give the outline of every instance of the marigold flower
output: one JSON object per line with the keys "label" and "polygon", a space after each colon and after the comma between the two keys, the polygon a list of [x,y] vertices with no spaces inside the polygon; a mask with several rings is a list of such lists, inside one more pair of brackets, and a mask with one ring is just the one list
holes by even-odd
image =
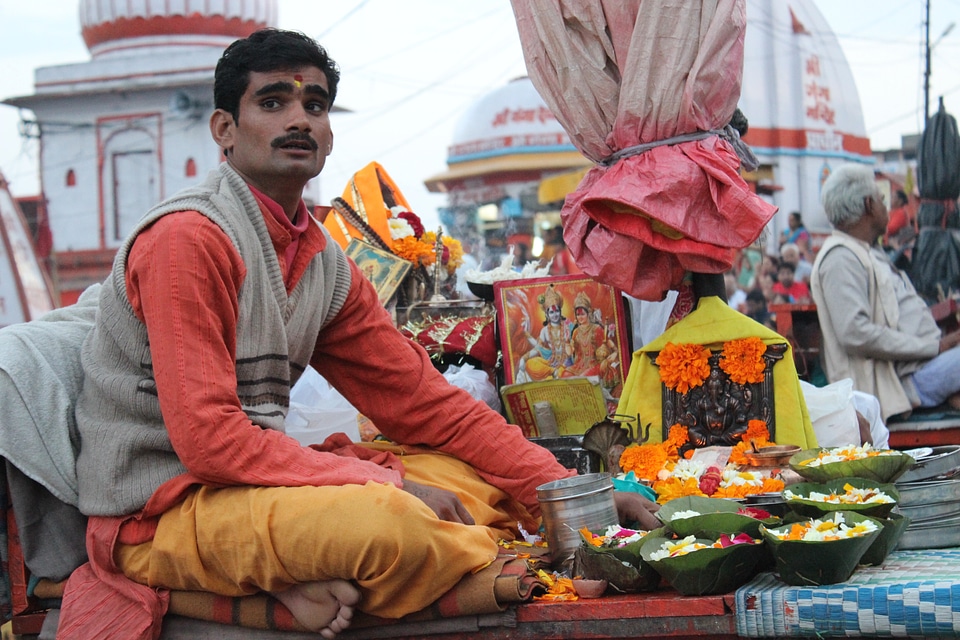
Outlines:
{"label": "marigold flower", "polygon": [[767,347],[760,338],[754,336],[747,338],[729,341],[724,344],[719,363],[720,368],[737,384],[749,384],[763,382],[764,376],[765,364],[762,357],[766,351]]}
{"label": "marigold flower", "polygon": [[621,469],[626,473],[633,471],[638,478],[653,481],[668,459],[667,450],[660,444],[645,444],[643,445],[633,445],[624,449],[619,461]]}
{"label": "marigold flower", "polygon": [[768,441],[770,437],[766,422],[758,419],[748,420],[748,427],[742,439],[745,441],[758,440]]}
{"label": "marigold flower", "polygon": [[450,236],[444,236],[442,240],[445,248],[444,265],[449,275],[452,275],[463,263],[463,258],[464,252],[460,241]]}
{"label": "marigold flower", "polygon": [[664,504],[672,499],[692,495],[706,497],[700,490],[698,480],[692,477],[682,481],[674,476],[667,479],[655,482],[652,487],[657,494],[657,503]]}
{"label": "marigold flower", "polygon": [[413,236],[408,236],[393,241],[393,252],[400,257],[413,263],[415,267],[426,266],[435,262],[435,252],[432,244],[428,244],[420,240]]}
{"label": "marigold flower", "polygon": [[664,444],[668,447],[669,452],[674,455],[677,455],[678,449],[689,441],[689,433],[687,428],[680,424],[676,423],[670,427],[667,440]]}
{"label": "marigold flower", "polygon": [[701,386],[710,373],[709,359],[710,351],[701,345],[667,343],[656,359],[659,370],[660,379],[668,388],[682,394],[687,393],[690,389]]}

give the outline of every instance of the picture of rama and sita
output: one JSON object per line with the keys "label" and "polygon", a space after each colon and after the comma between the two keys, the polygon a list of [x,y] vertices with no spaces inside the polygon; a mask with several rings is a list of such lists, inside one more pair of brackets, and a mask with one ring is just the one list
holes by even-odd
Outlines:
{"label": "picture of rama and sita", "polygon": [[511,281],[498,286],[496,298],[501,325],[501,342],[504,354],[504,367],[508,384],[583,376],[597,377],[607,397],[619,398],[624,376],[625,345],[624,314],[620,294],[614,289],[581,276]]}

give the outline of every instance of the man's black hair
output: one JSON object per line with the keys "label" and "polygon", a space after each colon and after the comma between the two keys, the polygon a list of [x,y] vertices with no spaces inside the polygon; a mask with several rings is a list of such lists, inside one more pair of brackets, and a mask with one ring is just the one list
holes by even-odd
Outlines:
{"label": "man's black hair", "polygon": [[336,96],[340,73],[337,64],[318,43],[301,32],[271,28],[267,28],[256,31],[246,38],[235,41],[227,47],[216,66],[214,85],[214,106],[231,114],[235,122],[239,123],[239,109],[240,99],[248,87],[250,72],[267,72],[279,70],[291,70],[302,67],[315,67],[320,69],[326,77],[331,107]]}

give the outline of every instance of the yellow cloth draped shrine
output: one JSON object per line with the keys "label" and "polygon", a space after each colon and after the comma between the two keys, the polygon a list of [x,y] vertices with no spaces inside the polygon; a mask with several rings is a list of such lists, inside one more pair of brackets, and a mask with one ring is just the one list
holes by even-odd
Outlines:
{"label": "yellow cloth draped shrine", "polygon": [[[701,299],[696,309],[664,332],[661,336],[634,352],[630,369],[616,413],[631,416],[640,415],[639,424],[651,423],[649,442],[662,442],[662,385],[657,367],[650,354],[659,352],[667,343],[682,344],[699,344],[711,349],[721,349],[724,342],[756,336],[768,345],[788,342],[774,331],[731,308],[721,298],[713,296]],[[775,441],[779,444],[793,444],[805,449],[817,447],[817,443],[800,385],[791,349],[789,345],[783,359],[774,365]]]}

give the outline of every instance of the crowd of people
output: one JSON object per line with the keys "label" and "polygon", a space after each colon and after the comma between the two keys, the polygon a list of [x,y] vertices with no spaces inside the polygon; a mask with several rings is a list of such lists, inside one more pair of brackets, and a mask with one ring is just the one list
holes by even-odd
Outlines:
{"label": "crowd of people", "polygon": [[781,245],[778,257],[767,254],[763,255],[758,265],[750,272],[731,270],[725,274],[726,294],[729,305],[762,324],[775,328],[775,318],[770,309],[770,305],[786,303],[795,304],[809,304],[812,300],[809,288],[809,281],[812,265],[806,258],[800,246],[792,242],[785,242]]}

